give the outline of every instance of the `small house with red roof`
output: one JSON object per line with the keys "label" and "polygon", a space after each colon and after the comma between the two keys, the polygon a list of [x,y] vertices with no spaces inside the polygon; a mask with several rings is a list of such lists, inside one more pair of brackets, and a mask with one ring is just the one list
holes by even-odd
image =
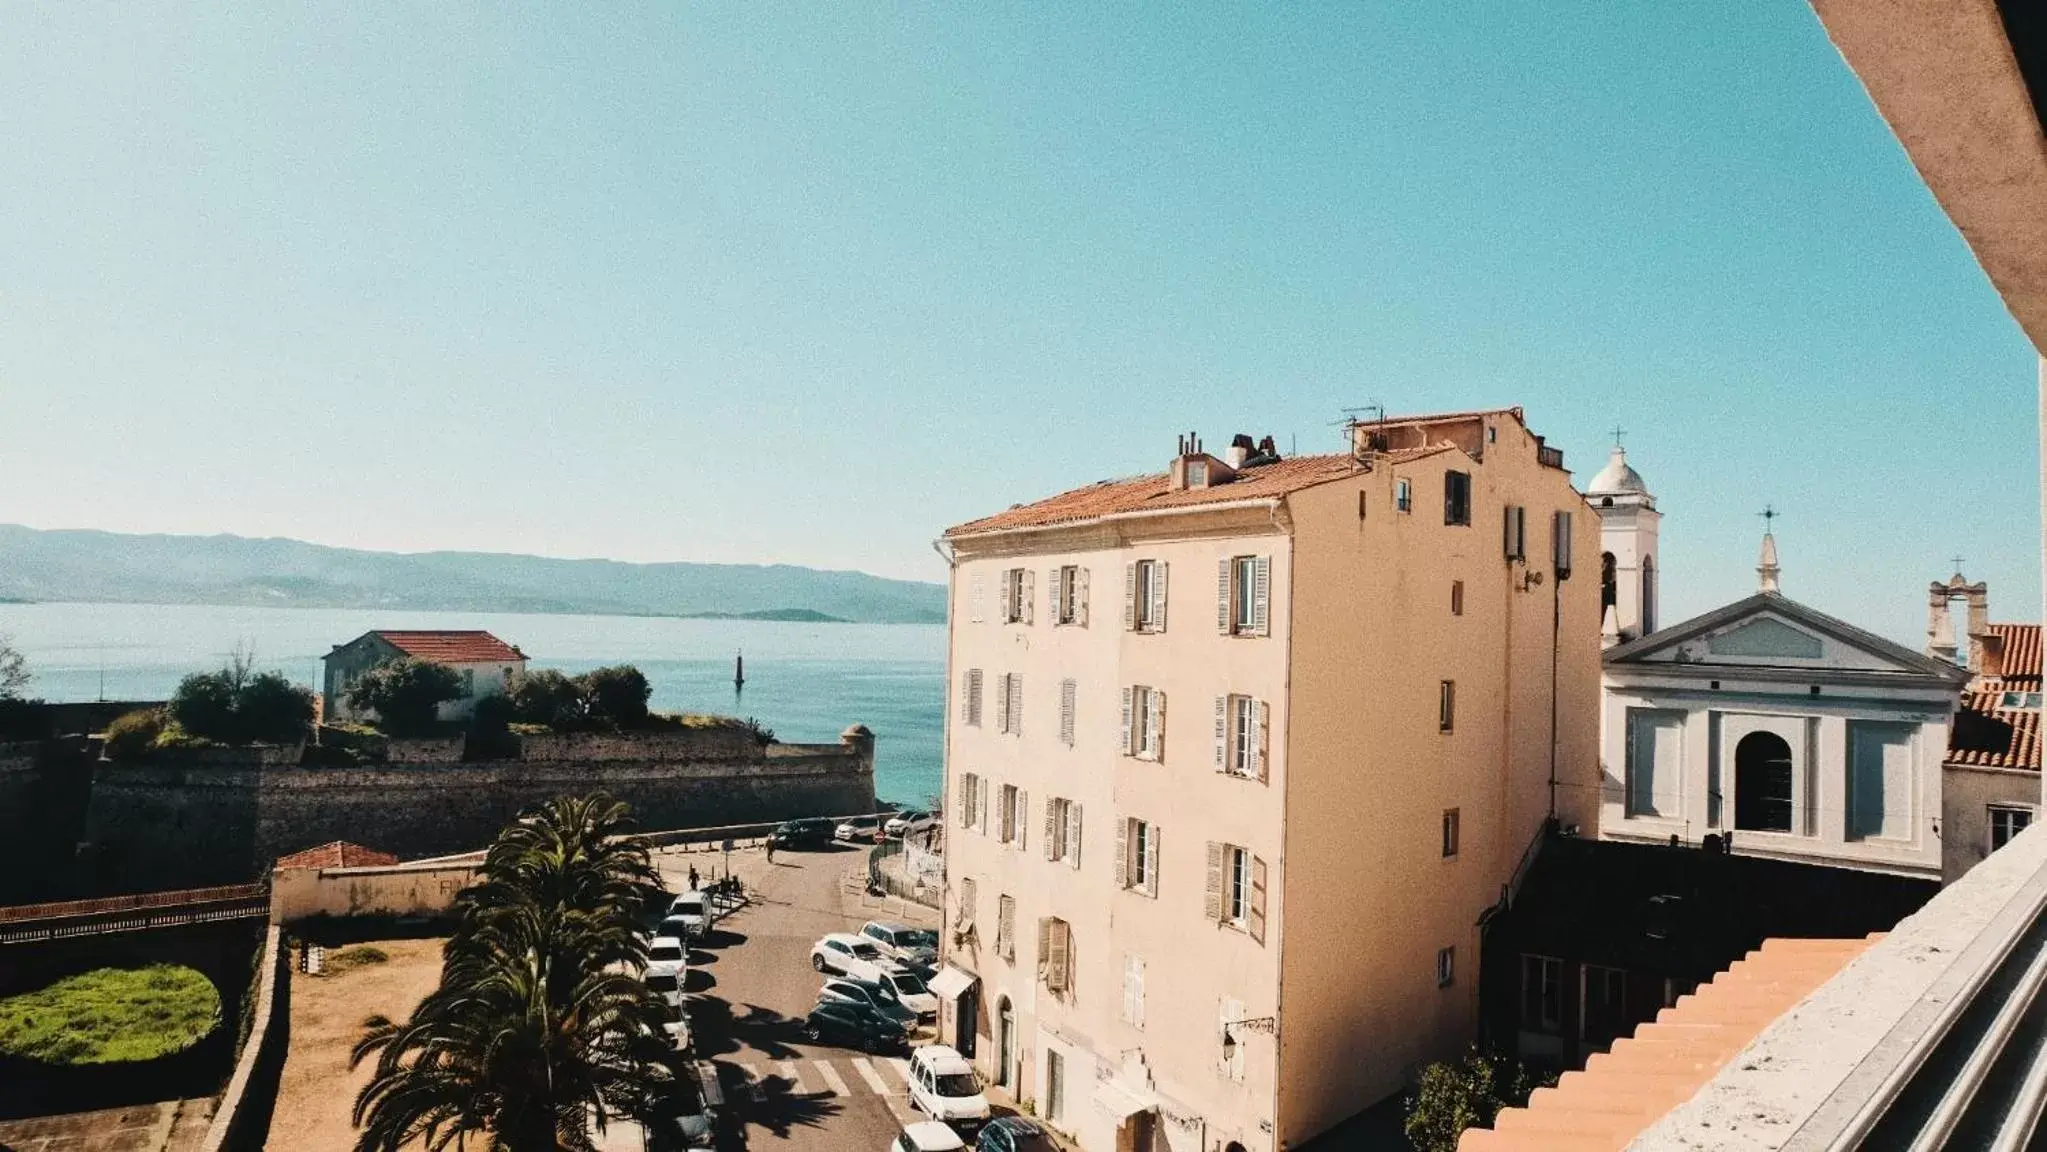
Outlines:
{"label": "small house with red roof", "polygon": [[471,715],[478,698],[507,691],[514,677],[523,674],[528,659],[519,649],[482,630],[374,630],[332,649],[324,658],[323,716],[334,721],[356,718],[346,696],[365,673],[380,665],[408,657],[445,666],[456,672],[462,683],[462,696],[441,706],[440,719],[459,720]]}

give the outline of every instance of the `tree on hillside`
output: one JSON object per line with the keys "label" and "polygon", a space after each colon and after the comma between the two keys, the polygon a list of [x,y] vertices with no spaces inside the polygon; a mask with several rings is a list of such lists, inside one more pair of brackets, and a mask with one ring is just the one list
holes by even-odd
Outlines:
{"label": "tree on hillside", "polygon": [[1439,1062],[1426,1067],[1406,1105],[1405,1132],[1418,1152],[1455,1152],[1462,1132],[1469,1127],[1490,1127],[1501,1108],[1524,1106],[1536,1084],[1525,1067],[1513,1059],[1485,1054],[1474,1047],[1461,1062]]}
{"label": "tree on hillside", "polygon": [[407,657],[384,663],[365,673],[348,694],[348,702],[353,709],[375,711],[385,730],[399,735],[419,734],[430,730],[437,716],[439,705],[461,697],[461,682],[454,671],[443,665]]}
{"label": "tree on hillside", "polygon": [[651,687],[645,676],[635,667],[628,665],[595,668],[580,678],[584,686],[586,710],[592,720],[622,728],[630,728],[644,723],[647,718]]}
{"label": "tree on hillside", "polygon": [[276,672],[253,672],[253,653],[238,649],[229,662],[217,671],[186,676],[177,687],[167,707],[167,717],[185,734],[221,744],[269,743],[288,744],[303,740],[310,730],[314,714],[312,693]]}
{"label": "tree on hillside", "polygon": [[24,697],[31,679],[26,659],[13,643],[11,637],[0,633],[0,700],[18,700]]}
{"label": "tree on hillside", "polygon": [[376,1058],[372,1077],[355,1099],[356,1152],[392,1152],[417,1145],[440,1149],[476,1133],[484,1146],[514,1152],[591,1149],[590,1124],[650,1117],[672,1076],[662,1062],[661,1023],[667,1019],[665,1004],[632,973],[645,966],[646,944],[637,920],[659,886],[645,839],[627,834],[627,806],[602,795],[558,799],[528,811],[502,832],[485,857],[480,882],[459,897],[456,930],[446,946],[440,985],[402,1023],[372,1016],[351,1063]]}

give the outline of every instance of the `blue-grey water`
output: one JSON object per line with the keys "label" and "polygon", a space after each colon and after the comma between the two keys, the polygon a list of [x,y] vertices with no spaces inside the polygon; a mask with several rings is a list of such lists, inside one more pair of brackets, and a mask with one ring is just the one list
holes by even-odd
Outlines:
{"label": "blue-grey water", "polygon": [[[941,626],[824,624],[590,616],[199,606],[0,603],[0,635],[8,635],[32,666],[31,694],[53,701],[165,699],[183,675],[220,666],[239,646],[253,649],[258,667],[277,669],[308,685],[318,686],[322,654],[372,628],[485,629],[523,649],[535,667],[555,667],[572,674],[605,664],[632,663],[648,676],[656,709],[729,714],[757,719],[785,742],[829,742],[856,721],[877,733],[876,786],[881,799],[921,804],[934,799],[940,787],[945,633]],[[734,655],[744,652],[747,678],[743,693],[732,686]]]}

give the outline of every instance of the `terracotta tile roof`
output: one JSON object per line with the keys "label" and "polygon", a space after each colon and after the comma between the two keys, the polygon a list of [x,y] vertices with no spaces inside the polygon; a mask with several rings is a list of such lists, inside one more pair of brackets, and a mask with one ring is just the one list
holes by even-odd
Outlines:
{"label": "terracotta tile roof", "polygon": [[[1357,468],[1350,453],[1293,457],[1241,470],[1233,480],[1210,487],[1172,491],[1167,472],[1097,483],[949,528],[946,537],[970,536],[988,532],[1080,522],[1111,515],[1271,498],[1356,474]],[[1399,463],[1453,450],[1455,446],[1441,442],[1427,447],[1378,453],[1378,459]]]}
{"label": "terracotta tile roof", "polygon": [[2039,690],[2042,677],[2042,633],[2040,624],[1992,623],[1989,628],[2001,644],[2003,674],[1999,679],[2016,690],[2026,689]]}
{"label": "terracotta tile roof", "polygon": [[400,862],[398,856],[374,850],[352,842],[336,841],[278,858],[274,868],[285,869],[364,867],[394,865]]}
{"label": "terracotta tile roof", "polygon": [[1536,1089],[1526,1107],[1502,1110],[1491,1129],[1467,1129],[1459,1139],[1458,1152],[1616,1152],[1700,1089],[1778,1017],[1791,1009],[1881,938],[1880,934],[1857,940],[1772,939],[1637,1030],[1632,1037],[1615,1041],[1608,1052],[1590,1056],[1584,1070],[1566,1073],[1555,1088]]}
{"label": "terracotta tile roof", "polygon": [[526,658],[515,646],[508,645],[487,631],[410,631],[376,630],[374,634],[410,656],[422,660],[445,664],[520,661]]}
{"label": "terracotta tile roof", "polygon": [[2041,715],[2038,709],[2001,708],[2002,692],[1991,691],[1965,693],[1950,728],[1950,740],[1946,760],[1950,764],[1981,767],[2039,770],[2041,766],[2040,724]]}

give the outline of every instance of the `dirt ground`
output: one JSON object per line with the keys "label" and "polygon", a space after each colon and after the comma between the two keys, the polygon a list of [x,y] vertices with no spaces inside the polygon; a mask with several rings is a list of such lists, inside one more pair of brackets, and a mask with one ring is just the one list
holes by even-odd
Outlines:
{"label": "dirt ground", "polygon": [[438,939],[367,941],[387,953],[390,959],[332,975],[310,976],[293,970],[290,994],[290,1041],[267,1146],[299,1152],[348,1152],[355,1137],[350,1113],[355,1096],[370,1075],[369,1062],[351,1072],[347,1061],[366,1017],[378,1014],[401,1020],[434,988],[438,981],[442,942]]}

